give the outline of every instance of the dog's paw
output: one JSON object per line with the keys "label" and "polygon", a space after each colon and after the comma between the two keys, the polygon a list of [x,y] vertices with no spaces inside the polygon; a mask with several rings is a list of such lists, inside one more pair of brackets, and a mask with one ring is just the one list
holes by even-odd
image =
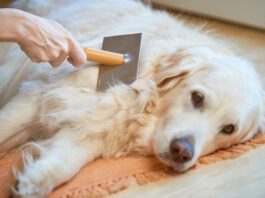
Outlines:
{"label": "dog's paw", "polygon": [[26,196],[18,192],[18,189],[17,191],[16,187],[13,186],[9,188],[9,198],[20,198],[29,197],[27,196]]}
{"label": "dog's paw", "polygon": [[31,182],[19,181],[17,186],[15,187],[11,187],[9,191],[10,191],[10,197],[13,198],[42,198],[46,196],[47,194],[47,189],[42,187],[41,185],[37,184]]}
{"label": "dog's paw", "polygon": [[12,198],[40,198],[44,197],[44,195],[34,192],[36,193],[27,193],[19,192],[19,190],[18,190],[14,187],[10,187],[9,192],[9,197]]}
{"label": "dog's paw", "polygon": [[16,187],[10,187],[9,190],[9,198],[21,198],[21,196],[17,191],[15,188]]}
{"label": "dog's paw", "polygon": [[23,174],[18,171],[15,169],[13,169],[13,173],[17,180],[17,184],[15,187],[11,187],[10,190],[10,197],[15,198],[42,198],[46,196],[50,191],[51,188],[49,186],[48,180],[47,180],[40,174],[30,174]]}

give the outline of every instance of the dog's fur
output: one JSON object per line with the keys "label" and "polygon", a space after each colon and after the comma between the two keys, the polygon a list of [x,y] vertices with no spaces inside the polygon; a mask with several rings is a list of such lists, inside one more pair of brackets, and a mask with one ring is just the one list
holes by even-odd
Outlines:
{"label": "dog's fur", "polygon": [[[263,92],[261,84],[250,62],[239,57],[221,40],[210,36],[199,28],[186,26],[165,12],[154,11],[135,1],[117,0],[86,1],[78,0],[74,1],[66,0],[31,0],[30,2],[21,0],[18,6],[22,9],[59,21],[85,46],[100,48],[103,36],[143,32],[143,39],[140,76],[132,85],[117,84],[105,92],[96,92],[95,87],[98,65],[87,65],[77,69],[66,63],[58,69],[53,69],[47,64],[32,64],[14,47],[9,47],[9,53],[1,52],[1,83],[0,87],[2,108],[0,114],[0,153],[33,139],[45,139],[30,144],[38,151],[38,159],[32,160],[29,154],[25,156],[25,167],[23,173],[16,173],[18,183],[16,194],[25,197],[43,197],[56,186],[71,178],[81,167],[99,157],[115,157],[135,154],[144,155],[156,155],[165,163],[178,171],[183,171],[191,167],[199,157],[230,145],[248,140],[263,128],[264,117]],[[195,155],[186,163],[175,163],[169,151],[169,145],[173,138],[190,138]],[[196,91],[205,95],[202,107],[194,107],[191,94]],[[237,127],[231,135],[224,134],[222,128],[228,124],[233,124]]]}

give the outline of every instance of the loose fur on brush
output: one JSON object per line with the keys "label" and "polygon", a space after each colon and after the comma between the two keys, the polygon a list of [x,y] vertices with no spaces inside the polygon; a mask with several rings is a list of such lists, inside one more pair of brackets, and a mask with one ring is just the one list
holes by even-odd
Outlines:
{"label": "loose fur on brush", "polygon": [[31,198],[44,197],[55,187],[73,177],[83,165],[100,157],[108,158],[130,155],[155,155],[163,162],[178,172],[182,172],[193,166],[199,157],[240,142],[247,141],[263,128],[264,118],[263,89],[251,63],[235,54],[222,40],[212,37],[198,27],[188,27],[165,12],[151,10],[137,1],[121,0],[86,0],[60,0],[56,1],[48,0],[21,0],[15,6],[19,8],[60,22],[85,46],[100,48],[104,36],[143,32],[143,39],[140,75],[132,85],[115,84],[105,92],[98,92],[95,88],[98,66],[90,63],[78,69],[74,68],[66,62],[58,69],[53,69],[47,64],[33,64],[14,46],[5,46],[0,53],[1,63],[1,78],[3,82],[0,86],[1,102],[2,108],[0,112],[0,152],[2,153],[31,140],[36,140],[28,145],[39,153],[34,160],[29,153],[23,156],[25,165],[23,172],[14,171],[19,184],[12,190],[15,196]]}

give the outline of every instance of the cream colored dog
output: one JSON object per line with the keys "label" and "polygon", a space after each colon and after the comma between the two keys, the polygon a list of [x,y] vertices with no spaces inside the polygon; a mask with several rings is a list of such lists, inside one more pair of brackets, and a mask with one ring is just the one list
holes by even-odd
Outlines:
{"label": "cream colored dog", "polygon": [[[103,36],[143,32],[141,71],[137,80],[131,85],[118,84],[104,92],[94,91],[97,73],[97,65],[88,65],[76,69],[66,63],[58,69],[52,69],[48,64],[33,65],[17,50],[11,46],[8,53],[1,52],[1,102],[3,106],[0,113],[0,151],[4,152],[29,140],[40,140],[30,144],[38,153],[38,158],[33,160],[30,154],[24,155],[25,167],[22,173],[16,173],[18,184],[14,193],[22,197],[33,198],[46,196],[55,187],[71,178],[83,166],[99,157],[118,157],[132,154],[147,155],[155,155],[168,165],[177,171],[182,172],[193,166],[197,159],[218,149],[228,147],[236,143],[247,141],[263,128],[264,120],[263,89],[251,63],[235,55],[232,50],[226,48],[227,44],[206,34],[199,28],[189,27],[164,12],[154,11],[135,1],[122,0],[80,1],[22,0],[18,6],[28,11],[59,21],[85,46],[100,48]],[[20,87],[17,93],[13,91]]]}

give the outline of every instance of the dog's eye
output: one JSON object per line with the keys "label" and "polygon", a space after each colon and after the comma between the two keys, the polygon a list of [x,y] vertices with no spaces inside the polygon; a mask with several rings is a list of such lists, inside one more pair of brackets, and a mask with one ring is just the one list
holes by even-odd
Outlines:
{"label": "dog's eye", "polygon": [[204,99],[204,95],[201,93],[197,91],[193,91],[191,94],[191,97],[192,103],[195,108],[199,108],[203,106]]}
{"label": "dog's eye", "polygon": [[235,130],[236,129],[235,125],[231,124],[227,124],[229,125],[225,125],[221,130],[221,133],[228,135],[231,135]]}

